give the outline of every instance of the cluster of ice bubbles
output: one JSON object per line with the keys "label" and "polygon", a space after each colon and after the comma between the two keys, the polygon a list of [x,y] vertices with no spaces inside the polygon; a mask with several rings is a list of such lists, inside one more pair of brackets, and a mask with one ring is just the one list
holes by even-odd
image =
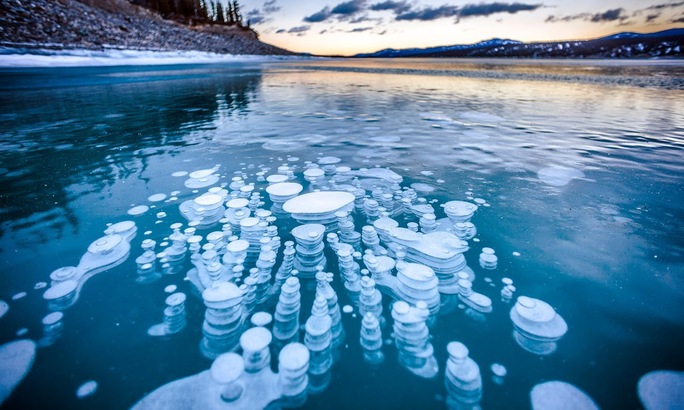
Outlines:
{"label": "cluster of ice bubbles", "polygon": [[[219,166],[189,173],[175,172],[197,196],[181,203],[178,210],[187,223],[171,223],[171,233],[159,244],[148,237],[141,242],[142,253],[136,258],[138,284],[153,283],[162,276],[184,273],[192,294],[202,299],[206,309],[197,344],[202,354],[213,362],[208,370],[161,386],[134,405],[135,409],[236,408],[253,409],[271,406],[296,407],[304,403],[309,395],[326,390],[344,344],[357,339],[369,367],[385,361],[384,349],[396,348],[399,364],[420,378],[443,377],[449,408],[478,408],[483,393],[481,369],[464,344],[455,340],[447,344],[448,359],[441,373],[429,332],[440,324],[439,317],[461,308],[467,316],[481,323],[495,307],[491,298],[475,290],[481,286],[465,257],[471,242],[478,243],[476,226],[471,220],[484,200],[469,201],[453,200],[440,205],[419,196],[415,189],[401,185],[404,178],[387,168],[354,169],[340,164],[340,158],[324,157],[315,162],[306,161],[302,170],[292,160],[274,170],[261,165],[253,175],[239,170],[229,183],[220,183]],[[63,330],[63,312],[76,302],[85,280],[126,261],[138,229],[132,220],[108,225],[104,236],[92,242],[76,266],[60,267],[50,274],[51,285],[42,293],[50,312],[43,319],[44,336],[37,342],[25,338],[0,346],[0,403],[6,398],[31,369],[37,348],[55,343]],[[519,295],[512,304],[516,289],[511,278],[501,278],[500,306],[509,310],[512,337],[522,349],[537,355],[551,355],[568,329],[565,320],[544,300]],[[578,388],[560,380],[538,384],[529,392],[533,409],[563,408],[570,402],[573,408],[598,408],[592,399]],[[655,372],[645,375],[639,383],[639,394],[646,408],[659,408],[668,403],[682,404],[683,373]],[[170,284],[161,322],[149,327],[150,336],[170,337],[186,329],[185,294]],[[491,247],[482,247],[478,262],[483,271],[497,270],[498,258]],[[361,322],[359,335],[349,334],[343,327],[342,312],[351,313],[356,309]],[[503,384],[507,372],[504,365],[494,362],[490,367],[494,383]],[[77,389],[79,399],[95,393],[97,382],[90,380]],[[340,308],[336,288],[345,292],[352,304]],[[304,291],[312,293],[314,301],[309,311],[301,302]],[[164,193],[148,197],[151,202],[177,200],[175,191],[169,200]],[[392,299],[389,312],[383,312],[383,297]],[[136,206],[129,216],[146,212],[145,206]],[[271,354],[278,357],[277,373],[271,367]],[[0,300],[0,318],[10,307]],[[162,224],[167,213],[159,212],[156,225]],[[382,337],[394,339],[389,345]]]}

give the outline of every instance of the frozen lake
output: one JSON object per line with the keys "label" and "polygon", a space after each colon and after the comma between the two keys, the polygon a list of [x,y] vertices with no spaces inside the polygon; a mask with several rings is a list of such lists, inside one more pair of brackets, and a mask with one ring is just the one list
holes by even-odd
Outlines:
{"label": "frozen lake", "polygon": [[[9,408],[128,408],[162,385],[209,369],[212,363],[200,350],[206,306],[186,274],[192,267],[190,254],[151,283],[140,283],[137,263],[143,239],[155,240],[157,254],[172,241],[173,223],[189,224],[178,207],[215,187],[228,187],[236,175],[262,195],[264,210],[272,207],[264,179],[286,164],[305,192],[336,189],[332,174],[312,179],[302,173],[322,158],[335,157],[353,173],[362,168],[386,167],[402,177],[400,187],[433,205],[437,220],[447,217],[441,204],[460,200],[479,205],[471,220],[478,230],[463,256],[474,273],[471,289],[491,299],[491,313],[475,312],[453,295],[442,295],[442,306],[428,325],[439,373],[433,378],[418,377],[400,364],[393,335],[391,297],[383,292],[382,364],[366,364],[359,339],[362,317],[340,278],[337,255],[326,244],[325,255],[340,307],[353,306],[340,316],[346,336],[336,352],[328,386],[308,397],[302,408],[446,408],[448,395],[444,384],[448,342],[463,342],[482,376],[482,408],[530,408],[530,391],[539,383],[558,379],[582,389],[601,408],[640,408],[637,384],[642,375],[655,370],[684,370],[684,105],[684,63],[680,61],[599,61],[409,60],[304,60],[198,65],[0,69],[0,298],[9,308],[0,318],[0,344],[27,338],[39,343],[33,366],[4,404]],[[55,269],[75,265],[111,223],[133,220],[137,228],[128,257],[82,282],[77,302],[62,311],[63,330],[45,344],[44,317],[56,309],[43,298]],[[522,295],[545,301],[567,322],[567,331],[550,355],[527,351],[516,341],[510,311]],[[186,326],[176,334],[153,338],[147,331],[164,318],[165,300],[174,290],[185,293]],[[300,325],[310,316],[316,280],[302,277]],[[210,169],[216,183],[198,188],[188,186],[188,172]],[[274,223],[283,242],[294,240],[290,230],[301,224],[283,214]],[[481,267],[482,248],[492,248],[498,258],[495,270]],[[503,278],[511,279],[515,287],[512,301],[502,301]],[[353,213],[356,232],[369,222],[357,208]],[[222,229],[219,222],[196,229],[200,236]],[[504,379],[494,379],[492,364],[505,366]],[[396,215],[400,227],[419,218]],[[274,313],[274,302],[254,309]],[[278,370],[277,352],[272,350],[272,370]],[[281,263],[283,246],[279,250],[273,276]],[[254,262],[246,262],[245,278]]]}

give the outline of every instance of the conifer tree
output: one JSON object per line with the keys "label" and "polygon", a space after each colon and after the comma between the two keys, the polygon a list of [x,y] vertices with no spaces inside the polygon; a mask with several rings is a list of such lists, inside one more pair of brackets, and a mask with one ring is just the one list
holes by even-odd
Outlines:
{"label": "conifer tree", "polygon": [[220,24],[223,24],[225,21],[223,9],[223,7],[220,0],[216,2],[216,14],[215,21]]}
{"label": "conifer tree", "polygon": [[235,18],[233,6],[232,2],[228,2],[227,20],[227,24],[230,25],[234,25],[235,23]]}

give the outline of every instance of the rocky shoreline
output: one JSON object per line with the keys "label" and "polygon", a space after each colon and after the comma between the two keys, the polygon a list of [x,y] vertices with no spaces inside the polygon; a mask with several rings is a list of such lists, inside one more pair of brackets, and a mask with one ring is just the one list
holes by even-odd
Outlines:
{"label": "rocky shoreline", "polygon": [[259,41],[254,31],[230,27],[189,27],[164,19],[142,8],[128,4],[126,9],[119,11],[109,11],[74,0],[0,0],[0,47],[12,49],[23,52],[29,49],[85,49],[89,50],[128,49],[162,51],[200,51],[224,54],[277,55],[296,55],[291,52]]}

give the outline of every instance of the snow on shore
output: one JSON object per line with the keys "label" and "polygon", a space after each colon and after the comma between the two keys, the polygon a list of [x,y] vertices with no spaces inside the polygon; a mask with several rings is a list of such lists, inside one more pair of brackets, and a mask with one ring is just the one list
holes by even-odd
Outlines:
{"label": "snow on shore", "polygon": [[302,57],[289,57],[270,55],[242,55],[224,54],[196,51],[160,51],[115,49],[93,50],[80,49],[56,50],[47,48],[34,49],[0,48],[0,68],[57,67],[115,66],[146,65],[199,64],[279,61],[287,59],[301,59]]}

